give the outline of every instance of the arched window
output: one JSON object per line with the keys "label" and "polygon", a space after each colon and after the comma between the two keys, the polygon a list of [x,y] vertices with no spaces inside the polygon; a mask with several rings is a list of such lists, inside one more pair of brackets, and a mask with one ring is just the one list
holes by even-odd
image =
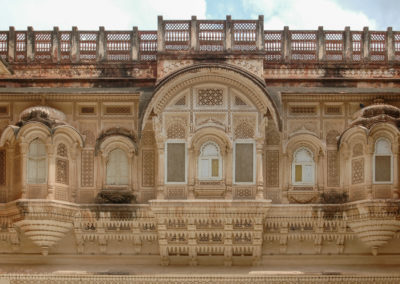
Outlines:
{"label": "arched window", "polygon": [[380,138],[375,142],[374,163],[373,167],[374,175],[374,183],[392,183],[392,159],[391,142],[384,138]]}
{"label": "arched window", "polygon": [[221,172],[222,165],[220,153],[218,145],[210,141],[203,144],[200,150],[200,153],[198,165],[198,175],[199,179],[203,180],[212,179],[221,179]]}
{"label": "arched window", "polygon": [[38,139],[35,139],[30,143],[29,148],[27,162],[27,184],[41,184],[46,183],[47,179],[46,153],[46,149],[45,144]]}
{"label": "arched window", "polygon": [[106,169],[107,173],[106,177],[106,181],[107,185],[128,185],[129,170],[128,163],[128,159],[126,153],[122,150],[117,148],[117,149],[112,150],[109,154]]}
{"label": "arched window", "polygon": [[312,153],[309,149],[302,147],[297,150],[294,154],[292,166],[292,179],[293,185],[314,185],[315,181],[315,165]]}

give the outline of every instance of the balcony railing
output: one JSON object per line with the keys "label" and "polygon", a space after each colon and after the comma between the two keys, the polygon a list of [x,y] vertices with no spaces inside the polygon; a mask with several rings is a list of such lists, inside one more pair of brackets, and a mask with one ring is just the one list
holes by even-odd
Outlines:
{"label": "balcony railing", "polygon": [[370,31],[367,27],[360,31],[352,31],[347,26],[344,31],[334,30],[324,30],[322,26],[315,30],[289,30],[288,26],[281,30],[264,30],[264,20],[262,15],[256,20],[232,20],[230,16],[223,20],[198,20],[193,16],[191,20],[165,20],[159,15],[157,31],[140,31],[134,26],[132,30],[122,31],[107,31],[102,27],[97,31],[80,31],[74,26],[71,31],[61,31],[56,27],[51,31],[34,31],[31,26],[25,31],[17,31],[12,27],[7,31],[0,31],[0,57],[4,60],[11,63],[35,63],[89,63],[108,62],[112,63],[141,61],[150,62],[155,61],[160,54],[193,54],[197,53],[206,54],[256,54],[264,57],[265,64],[286,63],[364,63],[381,64],[400,61],[400,32],[394,32],[391,27],[384,31]]}

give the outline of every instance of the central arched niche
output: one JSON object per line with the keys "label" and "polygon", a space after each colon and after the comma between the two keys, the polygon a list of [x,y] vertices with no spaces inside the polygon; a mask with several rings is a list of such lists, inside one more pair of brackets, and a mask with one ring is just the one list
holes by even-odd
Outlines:
{"label": "central arched niche", "polygon": [[[244,198],[253,198],[263,194],[262,159],[262,151],[265,138],[265,128],[267,123],[272,123],[280,126],[277,109],[272,101],[261,87],[261,83],[248,75],[241,74],[235,70],[218,67],[202,67],[185,72],[181,72],[172,78],[166,79],[159,85],[148,106],[143,117],[143,122],[153,122],[157,144],[158,169],[157,194],[158,198],[180,199],[185,198],[221,198],[230,199],[240,195]],[[221,169],[221,178],[214,178],[210,180],[202,180],[199,176],[198,162],[200,153],[200,147],[208,141],[218,144],[222,156]],[[236,169],[244,166],[236,160],[247,161],[246,167],[242,169]],[[273,117],[268,122],[267,116]],[[248,152],[250,157],[244,157]]]}

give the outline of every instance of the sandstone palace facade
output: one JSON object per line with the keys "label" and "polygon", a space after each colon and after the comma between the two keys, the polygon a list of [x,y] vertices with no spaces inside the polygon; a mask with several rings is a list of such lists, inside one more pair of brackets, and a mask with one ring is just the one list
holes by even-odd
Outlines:
{"label": "sandstone palace facade", "polygon": [[[107,262],[111,265],[156,265],[163,269],[178,265],[203,267],[208,265],[225,266],[267,267],[269,263],[285,266],[288,262],[307,265],[357,265],[400,264],[399,140],[400,134],[400,33],[389,28],[385,31],[323,30],[264,30],[263,16],[256,20],[232,20],[229,16],[224,20],[164,20],[159,16],[157,31],[143,31],[136,28],[126,31],[81,31],[74,27],[69,31],[36,31],[32,29],[0,31],[0,263],[14,273],[16,267],[29,263],[41,269],[52,264],[68,265]],[[389,273],[383,276],[353,276],[360,284],[383,280],[398,283],[399,275]],[[5,283],[37,283],[50,276],[36,275],[36,282],[31,282],[26,274],[10,274],[4,278]],[[314,283],[347,281],[344,275],[304,276]],[[283,283],[291,277],[285,276],[272,283]],[[218,282],[235,283],[227,276]],[[156,281],[154,275],[141,281]],[[207,281],[205,274],[195,281]],[[251,281],[264,281],[261,276]],[[175,281],[190,281],[181,277]],[[42,271],[31,269],[32,274]]]}

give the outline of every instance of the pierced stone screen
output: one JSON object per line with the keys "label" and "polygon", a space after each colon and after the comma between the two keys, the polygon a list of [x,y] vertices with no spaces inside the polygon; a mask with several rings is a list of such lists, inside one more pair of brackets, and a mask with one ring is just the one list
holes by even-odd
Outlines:
{"label": "pierced stone screen", "polygon": [[390,182],[391,180],[391,157],[389,156],[376,156],[375,159],[375,181],[378,182]]}
{"label": "pierced stone screen", "polygon": [[253,182],[253,161],[254,157],[253,152],[253,144],[247,143],[237,143],[236,146],[235,170],[235,181],[238,182]]}
{"label": "pierced stone screen", "polygon": [[167,146],[167,182],[185,182],[185,143],[168,143]]}

